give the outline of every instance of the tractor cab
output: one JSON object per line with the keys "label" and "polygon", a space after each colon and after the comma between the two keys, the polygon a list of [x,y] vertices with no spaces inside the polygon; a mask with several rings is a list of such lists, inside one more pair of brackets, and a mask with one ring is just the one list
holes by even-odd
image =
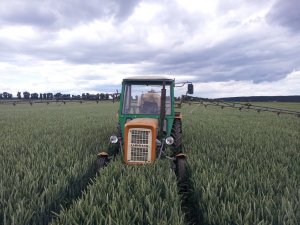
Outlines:
{"label": "tractor cab", "polygon": [[124,132],[125,124],[129,121],[138,118],[152,118],[157,120],[158,123],[162,116],[164,117],[164,121],[160,135],[164,136],[171,134],[172,124],[175,116],[174,107],[174,80],[162,77],[147,77],[143,78],[139,77],[134,77],[130,78],[123,79],[122,88],[120,105],[119,116],[119,122],[121,126],[122,134],[123,139],[124,137]]}

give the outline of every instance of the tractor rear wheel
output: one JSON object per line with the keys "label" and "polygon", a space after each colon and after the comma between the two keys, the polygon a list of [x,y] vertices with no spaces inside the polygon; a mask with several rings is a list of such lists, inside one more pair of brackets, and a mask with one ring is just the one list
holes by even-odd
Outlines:
{"label": "tractor rear wheel", "polygon": [[173,145],[174,149],[174,153],[176,154],[180,152],[182,152],[182,125],[181,120],[177,119],[175,119],[173,125],[171,133],[172,138],[173,136],[174,141]]}
{"label": "tractor rear wheel", "polygon": [[107,165],[109,162],[109,160],[107,156],[103,156],[101,157],[97,157],[96,161],[95,162],[95,169],[96,173],[100,172],[100,170],[107,166]]}
{"label": "tractor rear wheel", "polygon": [[184,157],[179,157],[178,159],[177,157],[174,163],[175,163],[175,173],[177,177],[177,181],[180,186],[184,185],[186,182],[186,158]]}

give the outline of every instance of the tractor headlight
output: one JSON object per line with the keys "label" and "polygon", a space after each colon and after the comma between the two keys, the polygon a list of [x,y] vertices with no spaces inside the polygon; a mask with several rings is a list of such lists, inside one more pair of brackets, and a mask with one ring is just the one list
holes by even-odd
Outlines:
{"label": "tractor headlight", "polygon": [[113,144],[117,143],[118,141],[118,137],[114,135],[113,134],[110,138],[110,142]]}
{"label": "tractor headlight", "polygon": [[167,145],[171,145],[175,142],[174,141],[173,137],[169,136],[171,137],[167,137],[165,140],[165,141]]}

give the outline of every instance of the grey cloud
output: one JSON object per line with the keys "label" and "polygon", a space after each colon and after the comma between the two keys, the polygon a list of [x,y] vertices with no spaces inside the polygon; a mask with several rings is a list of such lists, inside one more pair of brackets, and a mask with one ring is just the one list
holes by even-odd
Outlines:
{"label": "grey cloud", "polygon": [[0,4],[0,24],[10,23],[13,24],[24,24],[34,26],[45,29],[58,29],[66,27],[71,27],[75,26],[79,23],[84,23],[95,19],[112,18],[119,22],[126,20],[127,17],[130,16],[135,7],[139,4],[139,1],[131,0],[114,0],[110,1],[100,0],[91,0],[87,1],[77,0],[65,0],[61,1],[49,0],[42,1],[36,0],[26,0],[22,1],[2,1]]}
{"label": "grey cloud", "polygon": [[116,17],[119,21],[123,21],[124,20],[131,15],[135,7],[138,5],[139,1],[137,0],[125,0],[127,1],[121,0],[117,0],[119,1],[115,1],[115,3],[117,10],[117,17]]}
{"label": "grey cloud", "polygon": [[[138,74],[154,74],[187,75],[194,76],[196,81],[204,82],[238,80],[236,81],[248,80],[252,80],[256,83],[279,80],[295,69],[298,69],[300,64],[300,57],[298,49],[300,49],[300,43],[292,42],[287,46],[277,44],[286,42],[286,37],[282,36],[279,40],[274,41],[272,34],[266,35],[249,34],[247,35],[241,35],[209,48],[190,49],[186,49],[179,51],[142,48],[143,42],[136,43],[136,47],[129,50],[126,44],[121,41],[102,44],[75,42],[63,48],[39,45],[23,46],[22,51],[16,46],[12,46],[10,50],[5,47],[7,52],[11,52],[12,55],[19,53],[30,55],[47,60],[63,60],[70,63],[77,64],[95,64],[104,63],[127,64],[136,64],[136,69]],[[97,80],[100,76],[93,74],[88,74],[81,79],[90,80]],[[7,54],[2,60],[7,60]],[[142,65],[141,62],[148,62]]]}
{"label": "grey cloud", "polygon": [[34,24],[38,26],[51,26],[55,23],[56,19],[54,14],[52,12],[38,8],[35,9],[31,7],[16,7],[13,12],[11,11],[2,12],[1,15],[2,13],[1,19],[6,22],[9,21],[10,23],[19,24],[25,24],[30,25]]}
{"label": "grey cloud", "polygon": [[244,0],[227,0],[225,1],[219,1],[217,7],[218,12],[221,14],[223,14],[231,10],[238,10],[242,7],[249,7],[256,8],[260,8],[269,4],[269,2],[271,2],[274,0],[263,0],[265,1],[257,0],[246,1]]}
{"label": "grey cloud", "polygon": [[[196,76],[198,81],[203,82],[218,81],[241,80],[252,80],[256,83],[267,81],[273,81],[281,79],[294,70],[300,63],[300,57],[297,49],[300,49],[300,43],[296,46],[292,46],[288,49],[283,49],[270,41],[261,40],[261,37],[257,37],[238,37],[215,46],[211,48],[206,48],[198,50],[192,50],[187,53],[181,53],[176,54],[172,53],[163,55],[162,57],[158,57],[154,60],[155,64],[141,69],[143,73],[158,73],[179,75],[184,74]],[[254,54],[249,54],[250,51],[256,50]]]}
{"label": "grey cloud", "polygon": [[[198,28],[205,20],[202,15],[196,15],[185,13],[175,5],[166,2],[167,7],[158,21],[170,28],[174,28],[174,32],[178,31],[177,27],[183,27],[178,34],[178,39],[174,41],[173,48],[165,50],[148,47],[142,37],[131,37],[125,40],[110,40],[105,43],[90,43],[86,41],[74,40],[61,48],[51,44],[55,37],[54,32],[41,34],[40,40],[31,45],[20,44],[0,39],[0,61],[9,61],[13,62],[15,55],[22,54],[31,56],[38,59],[47,60],[62,60],[69,63],[78,64],[103,64],[107,63],[124,64],[136,64],[137,74],[152,74],[189,75],[194,77],[194,81],[207,82],[213,81],[246,80],[252,80],[257,83],[267,81],[273,81],[281,79],[300,65],[300,43],[296,41],[292,42],[290,37],[283,34],[279,37],[275,37],[273,33],[267,34],[254,33],[250,34],[236,34],[234,38],[225,41],[209,48],[200,45],[198,49],[184,49],[185,37],[193,36],[193,32],[198,32]],[[15,11],[7,10],[7,14],[1,12],[0,21],[6,20],[17,23],[34,23],[38,26],[58,26],[75,25],[81,21],[89,21],[95,18],[102,18],[114,16],[115,20],[119,22],[124,21],[132,12],[137,5],[139,1],[93,1],[84,2],[78,0],[68,1],[56,1],[56,6],[53,1],[47,0],[42,3],[32,1]],[[274,22],[278,16],[273,18],[273,16],[284,12],[288,14],[284,7],[277,6],[285,3],[277,2],[268,16]],[[98,80],[98,76],[91,74],[84,75],[81,80]],[[233,2],[229,8],[234,6]]]}
{"label": "grey cloud", "polygon": [[299,32],[300,30],[300,1],[298,0],[277,0],[277,2],[275,3],[267,16],[267,19],[270,24],[278,24],[284,27],[286,27],[293,31]]}

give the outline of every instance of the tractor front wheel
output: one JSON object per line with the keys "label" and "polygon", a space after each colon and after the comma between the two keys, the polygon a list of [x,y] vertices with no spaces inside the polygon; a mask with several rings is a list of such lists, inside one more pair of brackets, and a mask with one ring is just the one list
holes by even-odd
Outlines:
{"label": "tractor front wheel", "polygon": [[96,173],[100,172],[100,170],[107,166],[107,165],[109,162],[109,160],[107,156],[100,156],[102,157],[97,157],[96,161],[95,162],[95,169]]}

